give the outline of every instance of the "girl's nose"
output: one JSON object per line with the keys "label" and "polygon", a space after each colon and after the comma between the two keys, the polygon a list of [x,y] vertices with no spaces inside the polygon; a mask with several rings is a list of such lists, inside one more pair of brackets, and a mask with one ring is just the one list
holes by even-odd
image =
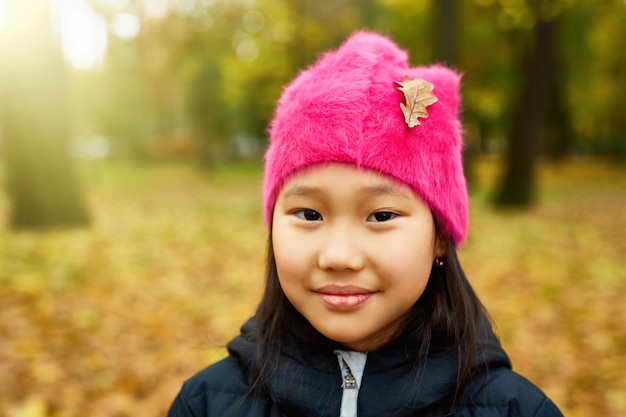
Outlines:
{"label": "girl's nose", "polygon": [[347,227],[340,227],[338,226],[327,229],[323,243],[319,253],[318,264],[321,269],[338,271],[351,270],[357,271],[363,268],[365,261],[365,255],[360,244],[364,242],[360,242],[354,231]]}

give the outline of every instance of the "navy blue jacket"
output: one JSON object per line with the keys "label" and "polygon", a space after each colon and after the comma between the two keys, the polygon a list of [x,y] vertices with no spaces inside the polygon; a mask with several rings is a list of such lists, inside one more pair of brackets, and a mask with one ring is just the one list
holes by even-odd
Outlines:
{"label": "navy blue jacket", "polygon": [[[339,417],[342,391],[342,377],[337,359],[332,352],[319,352],[302,355],[297,352],[285,352],[278,372],[269,385],[266,395],[249,394],[250,371],[255,365],[254,320],[242,327],[242,334],[229,343],[229,357],[203,370],[186,382],[171,407],[168,417]],[[457,366],[454,357],[447,355],[430,356],[423,370],[419,375],[415,372],[405,349],[389,349],[369,353],[358,398],[358,417],[411,416],[438,417],[446,415],[450,395],[456,376]],[[488,359],[488,369],[479,373],[461,395],[453,415],[467,417],[557,417],[562,415],[555,405],[538,389],[528,381],[511,370],[509,360],[492,332],[483,345],[481,356]]]}

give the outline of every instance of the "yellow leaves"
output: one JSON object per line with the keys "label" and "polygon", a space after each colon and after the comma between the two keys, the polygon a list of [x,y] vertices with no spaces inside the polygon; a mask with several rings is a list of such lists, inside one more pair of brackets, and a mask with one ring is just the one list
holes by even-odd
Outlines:
{"label": "yellow leaves", "polygon": [[427,107],[432,104],[438,101],[437,97],[431,93],[434,87],[432,84],[422,79],[409,79],[406,75],[402,82],[395,82],[399,85],[398,89],[404,93],[406,103],[399,103],[404,116],[406,125],[410,128],[420,125],[419,118],[428,118]]}
{"label": "yellow leaves", "polygon": [[[92,185],[91,198],[95,220],[93,229],[42,234],[13,234],[0,229],[0,373],[8,382],[0,393],[0,415],[9,417],[144,416],[164,415],[184,379],[227,354],[223,347],[255,308],[261,294],[266,236],[259,209],[260,166],[248,170],[224,167],[201,176],[190,173],[188,167],[107,167],[120,177],[115,184]],[[621,370],[626,362],[625,308],[626,278],[623,262],[626,245],[622,231],[626,229],[626,174],[623,168],[607,168],[607,164],[580,161],[557,168],[541,165],[542,204],[528,212],[493,212],[483,195],[473,194],[470,241],[460,254],[465,271],[493,316],[515,368],[548,392],[568,416],[603,415],[626,416],[626,374]],[[477,160],[474,183],[479,192],[493,188],[497,160]],[[143,177],[141,184],[128,185],[128,175]]]}
{"label": "yellow leaves", "polygon": [[44,275],[31,272],[26,272],[17,275],[14,280],[14,289],[18,292],[22,294],[27,295],[40,294],[47,286],[45,280],[47,279]]}
{"label": "yellow leaves", "polygon": [[[44,358],[32,361],[31,372],[33,378],[33,382],[37,384],[48,385],[52,385],[58,383],[65,376],[65,372],[62,368],[62,364],[52,358]],[[42,354],[38,352],[39,356]]]}
{"label": "yellow leaves", "polygon": [[[470,236],[474,236],[461,253],[466,272],[495,321],[505,348],[511,357],[516,370],[529,378],[547,392],[568,416],[607,415],[626,416],[626,402],[618,400],[617,392],[626,393],[626,375],[620,365],[626,361],[626,334],[623,330],[626,314],[623,299],[626,294],[626,271],[623,266],[623,255],[626,250],[622,231],[626,229],[626,216],[623,207],[626,202],[626,172],[623,167],[591,161],[578,160],[572,164],[540,164],[541,203],[529,211],[493,211],[482,198],[472,198]],[[493,189],[492,181],[497,178],[496,166],[489,166],[483,160],[476,167],[474,188]]]}
{"label": "yellow leaves", "polygon": [[49,415],[45,401],[39,397],[35,396],[29,396],[23,402],[9,410],[8,417],[46,417]]}

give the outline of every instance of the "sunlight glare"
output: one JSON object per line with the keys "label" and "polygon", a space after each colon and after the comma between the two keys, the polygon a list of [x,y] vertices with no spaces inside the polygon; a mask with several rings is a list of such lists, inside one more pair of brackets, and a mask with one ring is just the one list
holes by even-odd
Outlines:
{"label": "sunlight glare", "polygon": [[167,0],[145,0],[144,3],[144,10],[147,16],[158,19],[166,16],[170,9],[170,2]]}
{"label": "sunlight glare", "polygon": [[182,11],[184,13],[190,13],[197,8],[198,4],[197,0],[178,0],[174,2],[177,9]]}
{"label": "sunlight glare", "polygon": [[112,22],[112,30],[114,34],[120,38],[125,40],[129,40],[135,38],[139,33],[141,29],[141,24],[139,19],[136,15],[129,13],[117,13]]}
{"label": "sunlight glare", "polygon": [[128,6],[129,1],[127,0],[98,0],[98,3],[102,5],[107,8],[119,11],[126,9]]}
{"label": "sunlight glare", "polygon": [[0,0],[0,29],[1,29],[6,25],[7,21],[7,7],[6,0]]}
{"label": "sunlight glare", "polygon": [[106,25],[104,19],[92,10],[84,0],[65,1],[60,11],[61,17],[60,29],[62,50],[65,57],[71,64],[80,69],[89,69],[96,65],[102,58],[106,51],[107,45],[107,40]]}

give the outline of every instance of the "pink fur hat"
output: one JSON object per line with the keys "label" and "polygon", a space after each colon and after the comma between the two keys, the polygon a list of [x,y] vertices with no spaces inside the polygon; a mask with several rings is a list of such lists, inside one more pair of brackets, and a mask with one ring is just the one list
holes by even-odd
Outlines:
{"label": "pink fur hat", "polygon": [[295,173],[313,165],[334,162],[347,163],[379,172],[407,184],[427,203],[438,223],[457,247],[467,239],[468,195],[462,164],[462,130],[459,118],[460,75],[445,66],[409,67],[407,54],[386,37],[370,32],[356,32],[339,49],[325,54],[312,66],[298,75],[284,90],[269,129],[270,141],[265,156],[265,171],[263,191],[265,221],[270,226],[275,201],[285,182]]}

